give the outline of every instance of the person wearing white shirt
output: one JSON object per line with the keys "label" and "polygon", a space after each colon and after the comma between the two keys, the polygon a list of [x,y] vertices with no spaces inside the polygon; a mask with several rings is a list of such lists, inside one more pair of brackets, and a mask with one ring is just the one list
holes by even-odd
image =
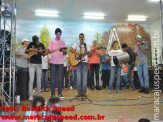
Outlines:
{"label": "person wearing white shirt", "polygon": [[[86,96],[87,86],[87,80],[88,64],[88,55],[86,55],[85,58],[85,60],[80,62],[76,67],[77,79],[77,87],[78,93],[77,97]],[[84,42],[85,38],[84,34],[82,32],[79,36],[79,41],[81,42],[74,43],[72,47],[70,49],[71,52],[79,56],[82,55],[77,51],[81,51],[79,50],[86,52],[88,52],[89,55],[90,48],[89,45]]]}
{"label": "person wearing white shirt", "polygon": [[50,59],[50,55],[44,55],[46,56],[42,56],[42,83],[41,88],[42,86],[42,91],[48,92],[47,86],[48,78],[48,73],[49,69],[48,71],[48,66]]}
{"label": "person wearing white shirt", "polygon": [[109,56],[111,56],[111,65],[110,74],[109,89],[109,94],[111,94],[112,88],[113,83],[115,78],[115,73],[117,73],[117,77],[116,88],[116,93],[120,93],[119,88],[120,88],[120,84],[121,70],[121,66],[119,65],[115,65],[113,59],[113,57],[119,55],[123,53],[123,51],[119,49],[118,44],[117,40],[116,42],[115,40],[112,44],[112,50],[109,52]]}
{"label": "person wearing white shirt", "polygon": [[68,63],[67,59],[68,61],[68,56],[67,52],[64,52],[63,55],[63,61],[64,65],[63,74],[63,79],[62,88],[64,88],[64,80],[65,82],[65,90],[68,90],[68,85],[69,81],[68,76],[68,68],[67,61]]}

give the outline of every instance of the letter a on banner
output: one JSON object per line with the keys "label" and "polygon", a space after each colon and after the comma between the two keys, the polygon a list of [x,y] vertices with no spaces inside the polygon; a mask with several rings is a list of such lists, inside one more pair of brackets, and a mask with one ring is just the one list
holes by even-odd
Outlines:
{"label": "letter a on banner", "polygon": [[114,29],[111,29],[110,35],[108,43],[107,50],[109,52],[111,48],[111,43],[112,45],[113,41],[116,41],[114,40],[118,41],[118,43],[121,50],[120,40],[119,42],[119,40],[116,28],[112,28]]}

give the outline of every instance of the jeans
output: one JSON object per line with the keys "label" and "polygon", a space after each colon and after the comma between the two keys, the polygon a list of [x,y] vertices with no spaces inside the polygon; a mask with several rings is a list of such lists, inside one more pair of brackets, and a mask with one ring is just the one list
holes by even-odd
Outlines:
{"label": "jeans", "polygon": [[79,93],[83,93],[86,92],[87,88],[87,77],[88,67],[88,63],[84,62],[82,62],[76,66],[77,81],[77,89]]}
{"label": "jeans", "polygon": [[70,72],[67,71],[67,67],[68,66],[64,67],[63,75],[62,88],[64,88],[64,79],[65,81],[65,88],[68,88],[69,79],[68,78],[68,73]]}
{"label": "jeans", "polygon": [[123,74],[125,75],[121,75],[121,85],[125,85],[128,86],[129,84],[127,76],[127,74]]}
{"label": "jeans", "polygon": [[70,83],[70,86],[72,86],[76,85],[77,78],[76,71],[77,70],[72,70],[72,79]]}
{"label": "jeans", "polygon": [[47,88],[48,76],[48,71],[50,70],[46,69],[42,69],[42,83],[41,88],[45,90]]}
{"label": "jeans", "polygon": [[[141,86],[142,87],[148,88],[149,86],[148,73],[148,67],[147,63],[143,64],[138,64],[137,69],[138,74]],[[144,75],[144,81],[143,78],[143,73]],[[144,84],[144,82],[145,82],[145,83]]]}
{"label": "jeans", "polygon": [[57,83],[58,85],[58,95],[62,94],[62,87],[63,73],[63,64],[50,64],[51,70],[51,94],[54,95],[55,95],[55,88],[57,88]]}
{"label": "jeans", "polygon": [[94,86],[94,74],[95,72],[96,82],[96,86],[99,86],[99,64],[90,64],[91,72],[91,85]]}
{"label": "jeans", "polygon": [[110,77],[109,86],[109,90],[112,90],[112,86],[115,78],[115,72],[117,72],[117,80],[116,89],[117,91],[120,87],[121,73],[121,66],[111,66],[110,71]]}
{"label": "jeans", "polygon": [[91,71],[92,70],[88,69],[87,78],[87,83],[88,87],[91,87]]}
{"label": "jeans", "polygon": [[34,64],[30,63],[29,66],[29,96],[33,96],[33,84],[34,80],[35,74],[36,71],[37,83],[37,95],[39,96],[40,95],[41,87],[41,83],[42,69],[42,64]]}
{"label": "jeans", "polygon": [[17,70],[28,71],[28,66],[27,68],[23,68],[16,65],[16,68]]}
{"label": "jeans", "polygon": [[127,75],[128,81],[130,85],[130,88],[135,89],[134,82],[133,84],[132,74],[134,67],[134,65],[132,64],[130,65],[128,65],[128,70]]}
{"label": "jeans", "polygon": [[103,82],[103,88],[106,88],[106,84],[110,83],[109,82],[110,74],[110,70],[102,70],[102,78],[101,78]]}

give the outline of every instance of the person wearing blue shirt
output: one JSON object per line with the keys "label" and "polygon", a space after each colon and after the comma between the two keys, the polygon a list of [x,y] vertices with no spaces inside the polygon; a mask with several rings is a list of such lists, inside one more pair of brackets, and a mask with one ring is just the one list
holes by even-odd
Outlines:
{"label": "person wearing blue shirt", "polygon": [[110,65],[109,60],[110,62],[109,58],[109,54],[106,54],[106,50],[107,51],[105,47],[102,49],[102,56],[100,58],[100,62],[102,65],[102,78],[101,78],[103,82],[103,88],[106,88],[107,83],[109,83],[110,75]]}

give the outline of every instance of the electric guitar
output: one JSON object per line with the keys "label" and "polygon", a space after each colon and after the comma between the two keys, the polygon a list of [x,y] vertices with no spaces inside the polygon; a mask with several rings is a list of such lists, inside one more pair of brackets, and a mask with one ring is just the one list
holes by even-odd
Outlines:
{"label": "electric guitar", "polygon": [[69,58],[70,62],[72,66],[75,66],[79,64],[80,62],[85,60],[85,56],[90,52],[93,51],[91,52],[93,52],[97,49],[103,49],[103,47],[102,46],[98,47],[94,49],[91,50],[91,51],[87,52],[83,51],[85,50],[77,51],[75,52],[80,53],[80,56],[77,55],[71,52],[70,51]]}
{"label": "electric guitar", "polygon": [[[28,55],[30,56],[28,57],[31,57],[38,54],[38,52],[40,52],[42,50],[38,50],[37,48],[30,48],[29,51],[30,51]],[[43,49],[42,51],[47,51],[49,50],[47,49]],[[36,50],[33,50],[34,49]],[[31,51],[32,50],[34,51]]]}

